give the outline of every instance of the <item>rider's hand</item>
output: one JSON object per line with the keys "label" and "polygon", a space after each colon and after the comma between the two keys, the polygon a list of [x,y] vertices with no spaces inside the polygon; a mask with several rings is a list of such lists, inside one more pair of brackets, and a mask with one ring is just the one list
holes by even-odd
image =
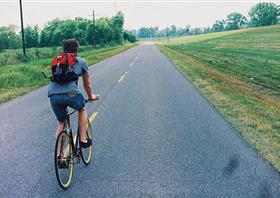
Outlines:
{"label": "rider's hand", "polygon": [[99,95],[95,95],[93,94],[87,99],[90,101],[94,100],[98,100],[99,99]]}

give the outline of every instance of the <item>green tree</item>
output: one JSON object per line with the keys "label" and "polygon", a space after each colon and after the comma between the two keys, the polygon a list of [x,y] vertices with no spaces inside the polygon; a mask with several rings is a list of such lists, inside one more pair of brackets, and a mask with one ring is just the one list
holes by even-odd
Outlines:
{"label": "green tree", "polygon": [[180,27],[178,28],[177,29],[177,35],[180,36],[184,35],[185,33],[185,29]]}
{"label": "green tree", "polygon": [[198,35],[203,33],[203,32],[202,28],[192,28],[194,29],[190,29],[190,35]]}
{"label": "green tree", "polygon": [[59,19],[57,18],[47,23],[47,25],[45,26],[41,32],[40,41],[40,46],[43,47],[56,46],[59,44],[57,43],[53,43],[53,32],[57,29],[59,25],[62,21]]}
{"label": "green tree", "polygon": [[92,21],[87,19],[84,19],[80,17],[76,18],[75,19],[75,23],[76,21],[78,30],[76,32],[76,37],[79,38],[80,45],[88,45],[92,43],[92,39],[89,39],[88,41],[88,33],[90,32],[92,35],[92,30],[91,25],[92,27]]}
{"label": "green tree", "polygon": [[155,37],[158,30],[158,27],[152,27],[148,28],[149,30],[149,37]]}
{"label": "green tree", "polygon": [[87,44],[93,44],[93,24],[92,23],[88,23],[87,27],[86,36],[85,34]]}
{"label": "green tree", "polygon": [[[77,38],[80,44],[81,45],[85,45],[92,44],[93,38],[93,25],[91,20],[80,18],[82,17],[77,17],[73,20],[59,20],[58,18],[51,21],[45,26],[41,32],[40,37],[40,46],[44,47],[61,45],[62,41],[66,39],[73,38]],[[95,25],[96,39],[96,43],[101,45],[108,44],[113,44],[115,43],[120,44],[124,42],[123,33],[124,16],[122,12],[118,12],[116,15],[110,18],[104,17],[97,19]]]}
{"label": "green tree", "polygon": [[212,32],[220,32],[225,30],[225,20],[216,20],[216,21],[212,26]]}
{"label": "green tree", "polygon": [[141,27],[138,31],[138,37],[141,38],[146,38],[150,37],[150,29],[146,27]]}
{"label": "green tree", "polygon": [[175,25],[171,25],[170,28],[169,35],[172,36],[176,36],[177,31],[177,27]]}
{"label": "green tree", "polygon": [[77,38],[82,46],[91,43],[92,38],[89,38],[89,31],[91,31],[90,35],[92,35],[92,31],[91,22],[90,20],[79,18],[74,19],[76,20],[63,20],[55,19],[47,24],[44,28],[41,33],[40,46],[56,46],[61,45],[62,41],[66,39],[73,38]]}
{"label": "green tree", "polygon": [[232,13],[227,16],[226,23],[226,29],[229,30],[233,30],[240,29],[241,26],[247,23],[247,21],[246,17],[241,14],[237,12],[234,12]]}
{"label": "green tree", "polygon": [[79,36],[79,30],[77,24],[75,20],[72,20],[68,19],[70,20],[65,20],[60,22],[57,27],[52,33],[51,43],[55,46],[56,45],[61,45],[62,41],[66,39],[76,38],[80,41],[81,38],[77,36]]}
{"label": "green tree", "polygon": [[185,28],[185,33],[183,34],[188,35],[189,34],[191,27],[190,25],[186,25]]}
{"label": "green tree", "polygon": [[114,31],[113,32],[114,38],[114,42],[118,43],[119,44],[123,43],[123,28],[124,20],[124,16],[122,12],[118,12],[115,16],[111,18],[112,27]]}
{"label": "green tree", "polygon": [[111,18],[113,25],[113,26],[117,26],[118,28],[122,29],[124,24],[124,16],[122,12],[120,10],[113,18],[112,16],[112,20]]}
{"label": "green tree", "polygon": [[124,38],[124,40],[126,40],[130,42],[131,43],[133,43],[137,41],[136,35],[131,31],[125,31],[123,36]]}
{"label": "green tree", "polygon": [[207,28],[203,28],[203,34],[205,34],[211,32],[211,28],[209,27],[205,27]]}
{"label": "green tree", "polygon": [[16,34],[15,30],[15,26],[9,25],[11,26],[4,26],[0,27],[0,51],[4,50],[5,49],[13,49],[20,48],[21,46],[21,41],[20,36]]}
{"label": "green tree", "polygon": [[114,30],[111,23],[110,19],[106,17],[105,17],[98,19],[96,22],[96,40],[97,44],[101,44],[102,45],[112,43],[114,40]]}
{"label": "green tree", "polygon": [[39,41],[39,27],[37,26],[32,27],[30,26],[26,26],[28,27],[24,28],[25,36],[26,46],[27,48],[34,47],[38,47]]}
{"label": "green tree", "polygon": [[273,3],[258,3],[250,9],[249,15],[250,17],[250,25],[256,27],[261,26],[265,26],[277,24],[278,20],[279,22],[280,11],[279,6]]}

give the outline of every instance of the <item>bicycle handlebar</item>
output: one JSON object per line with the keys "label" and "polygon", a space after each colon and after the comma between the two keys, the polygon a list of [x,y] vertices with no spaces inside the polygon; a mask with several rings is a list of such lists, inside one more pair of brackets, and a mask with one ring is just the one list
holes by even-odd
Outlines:
{"label": "bicycle handlebar", "polygon": [[85,100],[86,103],[91,103],[100,99],[100,96],[99,95],[95,95],[98,97],[96,99],[90,100]]}

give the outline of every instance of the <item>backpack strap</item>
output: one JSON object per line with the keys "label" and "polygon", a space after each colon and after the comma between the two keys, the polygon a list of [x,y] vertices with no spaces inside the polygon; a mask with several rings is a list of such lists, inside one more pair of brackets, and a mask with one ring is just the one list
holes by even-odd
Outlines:
{"label": "backpack strap", "polygon": [[66,63],[68,66],[68,55],[69,54],[65,53],[66,59]]}

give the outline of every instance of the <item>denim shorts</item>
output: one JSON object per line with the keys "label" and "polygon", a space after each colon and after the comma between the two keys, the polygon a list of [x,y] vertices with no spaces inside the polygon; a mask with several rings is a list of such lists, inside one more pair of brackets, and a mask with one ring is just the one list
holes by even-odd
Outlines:
{"label": "denim shorts", "polygon": [[85,104],[85,100],[82,94],[80,93],[69,93],[67,94],[54,94],[50,96],[50,102],[53,110],[55,114],[57,119],[59,122],[63,122],[66,120],[67,116],[67,107],[69,106],[74,109],[76,110],[80,110],[84,108]]}

